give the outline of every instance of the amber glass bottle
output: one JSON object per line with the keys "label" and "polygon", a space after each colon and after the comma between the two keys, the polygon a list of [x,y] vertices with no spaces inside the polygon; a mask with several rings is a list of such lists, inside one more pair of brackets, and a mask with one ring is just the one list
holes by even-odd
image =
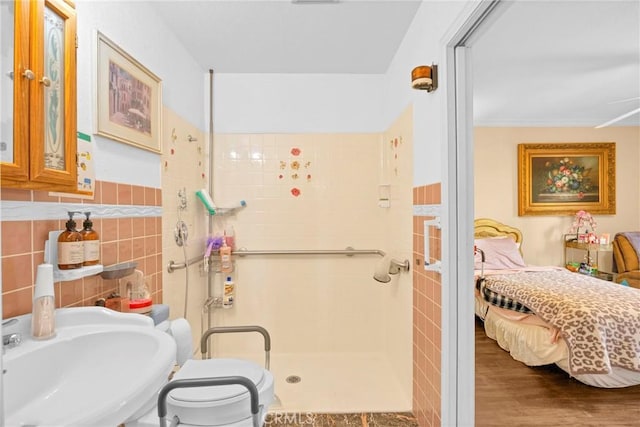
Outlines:
{"label": "amber glass bottle", "polygon": [[66,224],[66,230],[61,233],[58,238],[58,268],[61,270],[65,270],[74,269],[82,267],[84,255],[82,236],[75,230],[76,224],[73,218],[74,212],[68,212],[69,218]]}
{"label": "amber glass bottle", "polygon": [[84,212],[86,218],[83,223],[83,229],[79,232],[82,237],[84,258],[83,265],[88,266],[99,264],[100,242],[98,233],[92,228],[93,224],[90,218],[91,212]]}

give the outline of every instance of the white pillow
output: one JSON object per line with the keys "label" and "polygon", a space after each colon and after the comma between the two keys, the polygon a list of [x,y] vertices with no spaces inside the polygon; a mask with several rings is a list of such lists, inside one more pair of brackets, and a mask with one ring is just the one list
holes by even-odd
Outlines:
{"label": "white pillow", "polygon": [[[484,269],[509,269],[525,267],[526,265],[516,243],[511,237],[506,236],[501,238],[492,238],[476,239],[474,243],[476,247],[484,252],[485,256]],[[475,255],[475,269],[481,269],[482,265],[480,252]]]}

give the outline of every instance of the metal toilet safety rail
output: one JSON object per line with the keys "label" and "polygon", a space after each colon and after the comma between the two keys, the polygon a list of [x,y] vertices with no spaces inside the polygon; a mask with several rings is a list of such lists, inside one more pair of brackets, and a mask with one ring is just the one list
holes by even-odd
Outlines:
{"label": "metal toilet safety rail", "polygon": [[[158,398],[158,414],[160,421],[160,427],[167,427],[166,421],[167,409],[166,398],[171,391],[178,388],[185,388],[230,385],[235,384],[242,385],[249,390],[253,427],[260,427],[259,404],[259,396],[257,388],[251,380],[245,377],[239,376],[227,376],[225,377],[218,377],[190,379],[175,380],[168,383],[160,390]],[[179,419],[176,414],[172,420],[171,426],[175,426],[179,424]]]}

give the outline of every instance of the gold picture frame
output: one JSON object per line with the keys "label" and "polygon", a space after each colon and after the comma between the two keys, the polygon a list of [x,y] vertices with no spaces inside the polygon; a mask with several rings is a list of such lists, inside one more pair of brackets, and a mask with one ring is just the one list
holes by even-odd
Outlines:
{"label": "gold picture frame", "polygon": [[615,179],[615,142],[604,142],[602,143],[524,143],[518,145],[518,216],[537,215],[572,215],[581,209],[594,214],[616,214]]}
{"label": "gold picture frame", "polygon": [[161,120],[162,104],[161,79],[137,61],[102,33],[97,32],[97,73],[96,77],[97,107],[97,134],[156,153],[161,153]]}

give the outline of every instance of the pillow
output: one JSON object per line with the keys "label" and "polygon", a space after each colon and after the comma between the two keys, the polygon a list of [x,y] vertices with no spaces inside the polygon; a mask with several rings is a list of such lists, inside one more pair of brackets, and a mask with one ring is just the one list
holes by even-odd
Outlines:
{"label": "pillow", "polygon": [[[484,269],[509,269],[525,267],[526,265],[516,243],[512,238],[506,236],[501,238],[493,238],[475,239],[475,246],[485,252],[485,258]],[[475,269],[482,269],[481,256],[479,252],[475,255]]]}

